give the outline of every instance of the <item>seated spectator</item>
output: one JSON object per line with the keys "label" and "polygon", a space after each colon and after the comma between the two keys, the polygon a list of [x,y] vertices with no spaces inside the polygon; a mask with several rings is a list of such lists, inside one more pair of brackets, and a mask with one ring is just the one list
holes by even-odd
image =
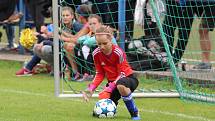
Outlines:
{"label": "seated spectator", "polygon": [[[53,64],[54,66],[53,59],[53,37],[52,39],[53,35],[53,24],[48,25],[46,28],[46,26],[42,26],[41,28],[41,32],[45,35],[42,35],[46,37],[47,38],[40,43],[39,44],[35,44],[33,50],[34,54],[35,54],[39,57],[44,60],[50,65],[51,65],[52,68],[51,69],[53,70]],[[53,71],[50,73],[51,75]]]}
{"label": "seated spectator", "polygon": [[[41,32],[43,32],[43,34],[39,34],[38,37],[38,39],[42,39],[43,40],[41,41],[46,40],[40,44],[36,44],[35,48],[34,49],[35,53],[32,58],[27,64],[27,65],[18,71],[16,72],[16,76],[22,76],[31,75],[33,74],[32,69],[40,62],[42,55],[41,57],[39,53],[36,52],[39,51],[39,46],[41,45],[45,46],[46,45],[49,45],[47,48],[47,46],[43,49],[41,47],[41,53],[46,53],[50,54],[50,45],[51,45],[52,46],[51,42],[46,39],[43,38],[48,37],[52,34],[48,33],[51,32],[51,30],[43,26],[41,28]],[[61,30],[69,33],[70,32],[74,33],[79,31],[81,29],[82,25],[80,25],[76,20],[75,22],[74,16],[74,12],[71,8],[67,7],[63,7],[62,10],[62,26],[64,26],[65,27]],[[68,39],[64,36],[66,35],[61,34],[60,37],[62,39]],[[48,29],[48,32],[47,31]],[[39,36],[40,35],[42,36]]]}
{"label": "seated spectator", "polygon": [[[83,25],[79,22],[75,20],[75,15],[73,10],[71,9],[73,8],[67,7],[63,7],[62,12],[62,29],[60,31],[60,40],[66,44],[66,42],[70,41],[71,36],[72,37],[80,31],[83,27]],[[66,55],[67,54],[63,54],[65,55],[63,58],[67,65],[67,69],[72,70],[74,70],[73,67],[74,66],[69,63],[71,62],[68,62],[69,58],[70,57]],[[73,79],[77,77],[74,74],[72,77]],[[70,74],[68,74],[68,77],[70,77]],[[70,80],[71,80],[71,78],[67,79]],[[72,69],[69,68],[72,67]]]}
{"label": "seated spectator", "polygon": [[[16,72],[16,76],[29,76],[33,74],[33,69],[39,62],[40,64],[41,59],[35,52],[33,56],[31,59],[25,66],[25,67],[22,68]],[[35,32],[36,37],[37,35],[38,41],[40,41],[42,43],[44,41],[51,38],[52,36],[52,34],[49,34],[53,32],[53,30],[48,32],[47,34],[44,30],[46,27],[47,26],[41,26],[41,34],[37,32]]]}
{"label": "seated spectator", "polygon": [[89,6],[89,5],[84,4],[79,6],[78,6],[76,10],[76,18],[78,21],[79,22],[85,26],[76,34],[72,36],[71,35],[68,37],[71,37],[64,41],[67,42],[76,44],[77,43],[77,39],[81,36],[86,35],[88,32],[89,34],[90,28],[89,30],[88,19],[89,15],[93,13],[92,12]]}
{"label": "seated spectator", "polygon": [[[79,44],[83,44],[85,46],[92,47],[96,46],[96,40],[94,34],[95,36],[95,30],[100,27],[101,27],[101,26],[103,23],[101,17],[95,14],[93,14],[88,17],[88,22],[90,30],[90,32],[89,33],[85,35],[80,37],[79,39],[78,37],[78,42]],[[115,37],[114,39],[113,37],[112,42],[115,44],[117,44]],[[116,31],[115,29],[111,28],[109,29],[113,29],[111,30]]]}
{"label": "seated spectator", "polygon": [[[79,64],[80,62],[82,66],[85,66],[81,69],[79,69],[79,73],[82,69],[82,73],[84,73],[82,78],[77,80],[78,81],[87,81],[92,80],[93,75],[89,75],[91,72],[88,70],[92,70],[94,65],[93,66],[93,62],[91,53],[97,46],[96,47],[95,31],[96,29],[101,27],[102,25],[102,21],[101,17],[95,14],[93,14],[88,17],[88,22],[90,30],[91,31],[87,34],[83,36],[82,36],[78,39],[78,43],[75,47],[75,56],[78,56],[79,59],[77,60]],[[112,42],[117,45],[116,40],[115,38],[112,38]],[[78,54],[79,53],[81,54]],[[88,69],[85,69],[86,68]]]}
{"label": "seated spectator", "polygon": [[74,75],[72,80],[76,80],[82,77],[81,76],[80,72],[78,72],[78,68],[74,58],[75,53],[74,52],[74,47],[75,47],[77,43],[77,39],[82,36],[87,34],[90,31],[88,21],[87,19],[91,13],[91,11],[89,7],[90,6],[83,4],[85,5],[80,5],[76,10],[76,17],[79,22],[83,24],[84,24],[84,26],[77,34],[73,35],[66,33],[62,33],[67,36],[62,39],[64,42],[64,48],[66,51],[66,55],[72,68],[72,71],[70,68],[71,74],[73,74]]}

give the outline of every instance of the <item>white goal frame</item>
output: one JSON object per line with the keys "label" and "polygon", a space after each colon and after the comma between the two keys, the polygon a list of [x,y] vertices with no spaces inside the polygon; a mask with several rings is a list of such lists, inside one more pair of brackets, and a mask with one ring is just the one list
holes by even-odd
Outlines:
{"label": "white goal frame", "polygon": [[[54,35],[54,69],[54,83],[55,87],[54,92],[56,97],[61,97],[66,98],[64,97],[78,98],[82,97],[82,94],[72,94],[64,93],[61,88],[60,83],[61,79],[60,74],[60,63],[59,65],[60,60],[59,55],[60,55],[59,50],[59,44],[58,29],[55,29],[59,27],[59,12],[60,6],[58,4],[58,0],[52,0],[53,12],[52,11],[53,15]],[[164,97],[171,97],[175,98],[180,97],[179,93],[175,92],[139,92],[141,93],[134,92],[133,95],[135,97],[153,97],[157,98]],[[93,94],[92,97],[98,97],[98,94]],[[119,0],[120,2],[125,1],[123,0]],[[123,6],[124,8],[126,7],[124,6]],[[121,9],[120,7],[119,9]],[[122,34],[121,36],[123,36]]]}

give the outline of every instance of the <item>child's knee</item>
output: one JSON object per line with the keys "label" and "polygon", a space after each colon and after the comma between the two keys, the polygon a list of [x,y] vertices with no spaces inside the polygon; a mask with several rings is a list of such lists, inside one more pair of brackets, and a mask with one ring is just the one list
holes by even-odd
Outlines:
{"label": "child's knee", "polygon": [[125,86],[123,85],[117,85],[117,89],[118,89],[120,94],[122,95],[120,96],[125,96],[129,94],[130,92],[131,94],[131,90]]}
{"label": "child's knee", "polygon": [[52,50],[52,46],[46,45],[44,45],[41,50],[41,52],[45,55],[51,55],[53,51]]}

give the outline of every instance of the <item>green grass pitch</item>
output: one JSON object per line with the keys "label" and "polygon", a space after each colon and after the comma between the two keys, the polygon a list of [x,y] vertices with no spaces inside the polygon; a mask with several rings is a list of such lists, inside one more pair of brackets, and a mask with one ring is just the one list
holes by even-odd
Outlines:
{"label": "green grass pitch", "polygon": [[[111,119],[100,119],[92,117],[92,112],[95,102],[99,99],[93,98],[89,103],[85,103],[81,98],[59,98],[54,96],[54,78],[46,74],[40,74],[29,77],[16,77],[15,74],[16,71],[22,67],[22,63],[9,61],[0,61],[0,121],[129,121],[130,119],[129,113],[121,100],[117,108],[117,114],[115,118]],[[135,101],[139,109],[141,117],[143,121],[215,121],[215,106],[206,104],[190,102],[186,102],[181,100],[177,98],[136,98]],[[83,83],[80,83],[80,85],[87,86]]]}

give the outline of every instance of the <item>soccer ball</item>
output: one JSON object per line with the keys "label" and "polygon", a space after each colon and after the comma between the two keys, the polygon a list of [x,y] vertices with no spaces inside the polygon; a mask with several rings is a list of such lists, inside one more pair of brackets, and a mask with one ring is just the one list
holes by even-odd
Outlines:
{"label": "soccer ball", "polygon": [[116,112],[116,106],[114,102],[110,99],[102,99],[97,102],[96,103],[94,107],[93,114],[95,116],[99,118],[113,118],[115,116]]}

